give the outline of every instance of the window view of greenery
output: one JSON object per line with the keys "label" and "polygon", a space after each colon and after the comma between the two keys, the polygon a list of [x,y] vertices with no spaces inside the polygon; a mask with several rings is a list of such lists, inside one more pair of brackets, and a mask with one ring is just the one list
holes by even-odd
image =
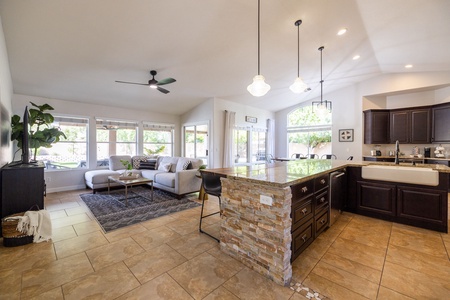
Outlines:
{"label": "window view of greenery", "polygon": [[193,126],[187,126],[184,128],[185,144],[185,157],[198,158],[203,160],[203,164],[207,165],[208,161],[208,156],[207,152],[208,146],[208,125],[197,125]]}
{"label": "window view of greenery", "polygon": [[37,154],[37,160],[43,161],[47,169],[71,169],[75,168],[86,167],[87,151],[87,119],[70,119],[70,121],[63,121],[66,119],[55,117],[56,122],[52,125],[60,128],[67,138],[65,139],[61,139],[58,143],[52,144],[52,148],[39,148]]}
{"label": "window view of greenery", "polygon": [[248,130],[243,130],[238,129],[234,130],[234,135],[235,157],[235,163],[245,163],[249,161],[247,159],[248,155],[248,146],[247,141],[248,143]]}
{"label": "window view of greenery", "polygon": [[108,160],[110,155],[128,155],[132,156],[136,155],[137,142],[136,135],[136,127],[130,128],[112,127],[108,127],[102,126],[97,128],[96,132],[97,140],[97,157],[98,163],[102,160]]}
{"label": "window view of greenery", "polygon": [[253,131],[251,137],[252,135],[252,161],[265,161],[266,159],[266,132],[264,131]]}
{"label": "window view of greenery", "polygon": [[144,129],[143,135],[144,143],[144,154],[148,156],[156,155],[163,156],[172,156],[173,150],[173,130],[163,129],[162,130],[156,129]]}
{"label": "window view of greenery", "polygon": [[306,106],[295,110],[288,115],[288,148],[289,158],[297,154],[304,156],[311,154],[316,154],[320,157],[324,154],[331,154],[331,113],[322,114],[318,114],[313,110],[311,106]]}

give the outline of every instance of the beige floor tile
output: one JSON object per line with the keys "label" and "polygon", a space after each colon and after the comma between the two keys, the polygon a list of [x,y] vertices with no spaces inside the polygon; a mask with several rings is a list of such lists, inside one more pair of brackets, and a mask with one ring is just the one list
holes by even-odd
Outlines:
{"label": "beige floor tile", "polygon": [[[342,232],[339,237],[356,242],[373,247],[384,249],[388,247],[389,238],[391,233],[380,232],[376,230],[373,230],[369,228],[359,227],[352,227],[350,223]],[[376,232],[378,234],[368,234],[372,232]]]}
{"label": "beige floor tile", "polygon": [[63,210],[65,209],[79,207],[79,205],[76,201],[64,202],[58,201],[60,202],[45,201],[45,207],[49,212]]}
{"label": "beige floor tile", "polygon": [[344,299],[350,299],[354,300],[363,299],[367,300],[367,298],[346,288],[331,281],[327,279],[317,275],[314,273],[310,273],[303,283],[304,285],[325,296],[331,299],[337,299],[335,300]]}
{"label": "beige floor tile", "polygon": [[275,300],[289,299],[295,292],[288,287],[284,287],[247,268],[245,268],[238,273],[223,284],[223,287],[241,299],[254,300],[260,299]]}
{"label": "beige floor tile", "polygon": [[101,231],[102,233],[102,228],[98,225],[97,221],[93,220],[91,221],[85,222],[77,224],[74,224],[73,227],[75,231],[78,236],[86,234],[97,231]]}
{"label": "beige floor tile", "polygon": [[303,254],[319,259],[325,254],[333,242],[333,240],[328,238],[325,236],[320,235],[319,237],[314,240],[310,246],[309,245],[302,254]]}
{"label": "beige floor tile", "polygon": [[397,265],[390,262],[386,261],[382,277],[381,285],[395,291],[413,298],[426,299],[448,299],[450,294],[450,281],[441,279],[430,275],[418,272],[414,270]]}
{"label": "beige floor tile", "polygon": [[132,238],[126,238],[115,242],[86,251],[86,253],[95,271],[124,260],[140,253],[144,252],[144,249],[137,244]]}
{"label": "beige floor tile", "polygon": [[0,299],[20,299],[22,274],[21,272],[18,272],[12,269],[4,269],[0,271]]}
{"label": "beige floor tile", "polygon": [[318,262],[320,258],[312,257],[302,253],[292,264],[292,275],[293,281],[298,282],[300,283],[304,281],[307,276],[312,270]]}
{"label": "beige floor tile", "polygon": [[34,268],[23,272],[22,285],[22,299],[27,299],[41,294],[57,287],[93,272],[93,269],[85,253],[81,253],[49,263],[38,268]]}
{"label": "beige floor tile", "polygon": [[78,207],[71,208],[65,209],[65,210],[68,216],[80,214],[86,213],[90,213],[90,210],[86,207],[88,206],[80,206]]}
{"label": "beige floor tile", "polygon": [[415,299],[399,293],[390,289],[380,286],[380,288],[378,294],[378,298],[376,299],[385,300],[383,299],[390,300],[410,300]]}
{"label": "beige floor tile", "polygon": [[55,250],[57,255],[58,259],[66,257],[98,247],[109,243],[102,233],[98,232],[94,232],[89,234],[88,234],[69,239],[54,243]]}
{"label": "beige floor tile", "polygon": [[52,231],[52,242],[56,242],[72,238],[77,236],[77,234],[75,231],[73,226],[65,226],[67,227],[53,228]]}
{"label": "beige floor tile", "polygon": [[176,251],[164,244],[127,259],[124,261],[125,263],[137,279],[142,283],[149,281],[170,270],[178,266],[186,261],[186,259]]}
{"label": "beige floor tile", "polygon": [[0,246],[0,270],[7,269],[11,269],[19,273],[29,269],[39,267],[48,263],[55,261],[56,259],[55,250],[54,252],[53,244],[49,242],[44,242],[36,244],[33,243],[21,246],[8,248],[6,247]]}
{"label": "beige floor tile", "polygon": [[125,263],[121,262],[108,267],[107,267],[96,272],[75,280],[69,283],[63,285],[64,300],[93,299],[113,299],[122,295],[138,287],[139,283],[136,279],[124,264]]}
{"label": "beige floor tile", "polygon": [[192,219],[194,218],[189,219],[183,218],[182,219],[178,219],[173,222],[166,224],[167,227],[173,230],[181,235],[185,235],[193,232],[198,231],[199,223],[198,219]]}
{"label": "beige floor tile", "polygon": [[438,258],[432,255],[427,254],[417,251],[406,248],[395,246],[393,245],[389,247],[387,254],[386,260],[392,263],[408,268],[415,270],[428,275],[438,277],[444,280],[448,279],[450,274],[450,261],[446,258]]}
{"label": "beige floor tile", "polygon": [[188,259],[191,259],[196,256],[218,245],[218,242],[211,238],[206,235],[196,232],[186,235],[181,237],[181,238],[173,240],[167,243],[170,246],[181,254]]}
{"label": "beige floor tile", "polygon": [[67,217],[67,214],[65,210],[58,210],[54,211],[49,211],[50,217],[53,220],[54,219]]}
{"label": "beige floor tile", "polygon": [[144,232],[147,230],[145,227],[140,224],[136,224],[129,226],[112,231],[105,234],[105,237],[109,240],[107,241],[113,242],[124,238],[133,236],[134,235],[139,233]]}
{"label": "beige floor tile", "polygon": [[30,300],[64,300],[64,297],[61,286],[51,290],[43,293],[37,296],[30,298]]}
{"label": "beige floor tile", "polygon": [[231,293],[231,292],[227,290],[221,286],[212,292],[207,296],[204,298],[202,299],[205,300],[239,300],[239,298]]}
{"label": "beige floor tile", "polygon": [[227,267],[227,265],[217,260],[212,255],[205,253],[188,261],[169,271],[169,275],[191,295],[195,299],[202,299],[213,291],[234,275],[237,273],[233,270]]}
{"label": "beige floor tile", "polygon": [[359,263],[331,253],[326,253],[321,261],[338,268],[346,271],[352,274],[365,279],[369,281],[378,285],[381,279],[381,271],[371,268],[365,265]]}
{"label": "beige floor tile", "polygon": [[181,238],[181,235],[172,230],[165,226],[160,226],[143,232],[132,236],[133,239],[142,247],[147,250],[154,248],[168,242],[172,240]]}
{"label": "beige floor tile", "polygon": [[326,279],[336,284],[344,287],[354,292],[370,299],[376,299],[378,290],[378,283],[374,283],[365,279],[355,275],[350,272],[338,268],[333,266],[326,263],[321,260],[314,268],[311,273]]}
{"label": "beige floor tile", "polygon": [[218,260],[223,263],[227,265],[227,267],[237,272],[241,270],[245,267],[242,263],[220,250],[220,245],[218,244],[214,247],[207,251],[207,253],[211,254],[213,256]]}
{"label": "beige floor tile", "polygon": [[71,216],[69,216],[65,218],[60,218],[52,220],[52,228],[57,228],[69,226],[80,223],[87,222],[91,221],[91,218],[85,213],[81,214],[79,214]]}
{"label": "beige floor tile", "polygon": [[380,271],[382,270],[386,251],[382,249],[372,247],[338,237],[328,250],[329,253],[334,254],[359,263]]}
{"label": "beige floor tile", "polygon": [[129,292],[116,299],[118,300],[149,300],[147,299],[156,300],[192,300],[193,298],[179,285],[166,273],[152,280],[147,282],[135,289]]}
{"label": "beige floor tile", "polygon": [[399,226],[396,224],[393,228],[390,240],[390,244],[410,249],[441,258],[448,258],[447,252],[444,245],[442,238],[439,233],[427,230],[417,228],[403,226]]}

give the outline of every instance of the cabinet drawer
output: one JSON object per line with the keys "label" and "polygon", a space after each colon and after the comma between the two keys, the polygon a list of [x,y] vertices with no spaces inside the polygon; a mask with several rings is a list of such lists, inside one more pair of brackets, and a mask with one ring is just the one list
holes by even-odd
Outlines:
{"label": "cabinet drawer", "polygon": [[314,238],[313,233],[313,220],[311,219],[292,233],[292,252],[291,261],[295,260],[295,258],[299,256],[299,254],[305,250],[312,242]]}
{"label": "cabinet drawer", "polygon": [[315,218],[315,220],[316,236],[317,236],[326,228],[329,223],[329,217],[328,206],[326,210],[322,212],[322,214]]}
{"label": "cabinet drawer", "polygon": [[320,176],[314,179],[314,188],[316,193],[322,190],[323,189],[328,187],[329,183],[329,174],[325,174],[325,175]]}
{"label": "cabinet drawer", "polygon": [[314,184],[313,179],[309,181],[305,182],[291,186],[292,196],[292,205],[293,205],[297,202],[312,194],[314,190]]}
{"label": "cabinet drawer", "polygon": [[325,190],[325,191],[315,196],[315,209],[316,213],[324,207],[329,205],[329,195],[328,190]]}
{"label": "cabinet drawer", "polygon": [[297,202],[297,204],[293,205],[292,208],[291,212],[292,224],[292,232],[313,216],[313,202],[312,204],[313,196],[309,196],[306,201]]}

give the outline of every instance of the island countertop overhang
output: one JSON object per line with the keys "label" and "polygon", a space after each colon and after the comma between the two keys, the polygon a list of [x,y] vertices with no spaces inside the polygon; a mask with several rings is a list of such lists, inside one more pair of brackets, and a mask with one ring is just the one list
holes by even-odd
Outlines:
{"label": "island countertop overhang", "polygon": [[[318,159],[303,159],[294,161],[282,162],[277,162],[265,164],[260,164],[248,166],[239,166],[228,168],[205,169],[201,171],[211,172],[225,176],[232,179],[237,179],[258,184],[263,184],[281,188],[290,186],[307,181],[319,176],[348,167],[360,167],[370,165],[390,165],[395,166],[395,163],[383,162],[378,162]],[[416,164],[415,167],[420,168],[430,168],[439,172],[446,173],[450,173],[450,167],[436,164]],[[411,166],[411,164],[401,162],[400,166]]]}

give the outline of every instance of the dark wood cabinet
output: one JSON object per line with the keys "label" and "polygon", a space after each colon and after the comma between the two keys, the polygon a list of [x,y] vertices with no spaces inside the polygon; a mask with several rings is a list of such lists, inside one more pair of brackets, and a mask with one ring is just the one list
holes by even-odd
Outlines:
{"label": "dark wood cabinet", "polygon": [[390,110],[390,142],[394,144],[397,140],[401,143],[406,143],[425,144],[431,142],[431,113],[430,108],[413,108],[415,109],[401,110]]}
{"label": "dark wood cabinet", "polygon": [[38,205],[40,209],[44,209],[44,194],[45,190],[44,171],[44,166],[41,164],[37,165],[27,164],[21,164],[16,166],[8,165],[4,166],[1,170],[0,176],[1,178],[1,204],[0,206],[2,218],[9,215],[29,210],[33,205]]}
{"label": "dark wood cabinet", "polygon": [[395,158],[393,157],[363,157],[363,160],[366,161],[370,161],[387,162],[394,162],[395,160]]}
{"label": "dark wood cabinet", "polygon": [[450,143],[450,126],[447,124],[450,124],[450,104],[447,103],[443,105],[437,105],[432,108],[432,137],[431,141],[434,143]]}
{"label": "dark wood cabinet", "polygon": [[376,214],[382,214],[391,216],[395,216],[396,212],[395,201],[396,193],[395,195],[396,188],[395,184],[375,183],[368,182],[362,181],[358,181],[357,186],[357,212],[365,211],[369,214],[375,213]]}
{"label": "dark wood cabinet", "polygon": [[389,121],[390,123],[390,114],[389,110],[368,110],[364,112],[364,144],[386,144],[390,142],[390,138],[389,134],[390,128]]}

